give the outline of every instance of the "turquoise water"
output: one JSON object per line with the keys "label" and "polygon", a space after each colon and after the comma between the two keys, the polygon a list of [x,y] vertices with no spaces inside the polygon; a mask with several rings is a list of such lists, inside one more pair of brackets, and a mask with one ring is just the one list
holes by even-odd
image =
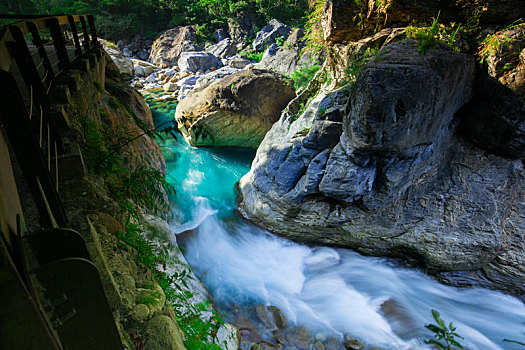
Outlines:
{"label": "turquoise water", "polygon": [[[222,219],[232,215],[235,204],[234,185],[248,170],[256,152],[252,149],[232,148],[196,148],[188,145],[179,133],[175,133],[159,141],[165,155],[167,170],[167,182],[175,188],[175,195],[170,197],[175,217],[185,224],[178,228],[177,232],[195,228],[206,217],[213,214]],[[172,114],[154,113],[154,121],[157,126],[173,119]]]}
{"label": "turquoise water", "polygon": [[[468,349],[523,349],[519,345],[502,341],[506,338],[525,341],[525,305],[517,299],[501,293],[479,288],[463,289],[442,285],[416,269],[404,268],[392,260],[362,256],[350,250],[305,246],[273,235],[235,216],[233,212],[235,205],[234,184],[248,171],[254,155],[252,150],[232,149],[192,148],[178,134],[162,143],[167,162],[168,182],[175,187],[176,195],[170,198],[175,217],[172,226],[177,233],[192,230],[185,243],[185,256],[199,278],[210,291],[221,312],[230,313],[234,304],[238,306],[258,304],[274,305],[282,309],[291,324],[306,326],[315,333],[331,334],[341,338],[348,333],[356,337],[365,344],[386,349],[427,349],[423,341],[432,335],[422,325],[435,322],[430,314],[432,309],[438,309],[446,321],[453,321],[458,333],[466,339],[460,341]],[[155,122],[160,123],[170,116],[155,114]],[[389,305],[390,311],[385,311],[385,305]]]}

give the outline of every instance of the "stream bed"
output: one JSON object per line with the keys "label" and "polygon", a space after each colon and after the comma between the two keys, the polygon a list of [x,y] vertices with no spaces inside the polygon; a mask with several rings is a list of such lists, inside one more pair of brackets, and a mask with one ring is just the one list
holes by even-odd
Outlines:
{"label": "stream bed", "polygon": [[[167,181],[175,188],[176,194],[170,198],[175,219],[171,226],[178,235],[186,258],[196,274],[209,290],[219,311],[226,317],[226,321],[238,325],[243,336],[243,349],[249,349],[253,343],[261,338],[273,344],[280,342],[283,349],[343,349],[345,334],[354,337],[368,349],[427,349],[424,341],[434,335],[423,326],[435,322],[430,311],[436,308],[447,323],[451,321],[463,339],[457,339],[467,349],[524,349],[521,345],[503,340],[510,339],[523,342],[525,338],[525,306],[521,300],[495,291],[479,288],[462,289],[443,285],[414,268],[407,268],[397,261],[383,258],[366,257],[350,250],[307,246],[275,236],[236,216],[234,212],[235,204],[234,184],[249,170],[254,154],[254,150],[225,148],[191,148],[178,134],[161,142],[167,163]],[[277,306],[286,317],[288,326],[280,331],[267,328],[254,311],[257,305]],[[156,123],[171,117],[155,113]]]}

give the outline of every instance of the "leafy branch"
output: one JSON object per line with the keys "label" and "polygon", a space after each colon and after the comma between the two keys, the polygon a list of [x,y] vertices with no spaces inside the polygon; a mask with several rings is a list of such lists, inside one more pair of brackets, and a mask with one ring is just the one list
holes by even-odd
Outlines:
{"label": "leafy branch", "polygon": [[427,344],[433,345],[440,349],[447,350],[464,349],[460,343],[456,341],[455,337],[463,339],[460,335],[455,332],[456,328],[454,327],[452,322],[449,323],[448,327],[440,316],[440,313],[436,310],[432,308],[432,313],[433,317],[438,325],[432,324],[425,325],[425,327],[434,333],[434,339],[430,339],[425,341],[426,345]]}

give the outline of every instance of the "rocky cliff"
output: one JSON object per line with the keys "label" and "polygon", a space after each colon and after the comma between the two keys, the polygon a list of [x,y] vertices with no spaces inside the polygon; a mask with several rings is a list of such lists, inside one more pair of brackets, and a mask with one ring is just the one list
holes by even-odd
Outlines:
{"label": "rocky cliff", "polygon": [[[522,97],[487,73],[480,66],[477,73],[475,59],[471,54],[458,53],[443,45],[437,45],[421,55],[416,41],[402,40],[395,30],[386,29],[378,34],[344,46],[333,46],[324,67],[307,89],[291,102],[260,145],[250,171],[238,184],[239,210],[242,215],[274,232],[302,242],[349,247],[366,254],[401,257],[453,283],[477,284],[502,289],[515,294],[524,294],[525,258],[522,247],[525,223],[524,181],[525,175],[522,151],[524,117]],[[506,104],[495,112],[502,94],[474,83],[486,76],[509,96]],[[354,58],[372,45],[379,49],[366,64]],[[475,112],[483,102],[494,107],[485,111],[481,120]],[[342,87],[345,73],[358,77],[355,81]],[[499,125],[494,118],[507,121]],[[344,3],[351,7],[356,4],[349,1]],[[349,39],[345,31],[339,36]],[[512,71],[520,72],[519,64]],[[493,99],[484,98],[488,93]]]}

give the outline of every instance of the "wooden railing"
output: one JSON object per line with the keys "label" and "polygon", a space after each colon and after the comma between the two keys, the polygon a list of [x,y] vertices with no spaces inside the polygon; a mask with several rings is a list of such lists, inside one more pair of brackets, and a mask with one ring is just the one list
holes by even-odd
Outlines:
{"label": "wooden railing", "polygon": [[[85,55],[100,52],[93,17],[89,15],[29,16],[0,15],[0,125],[0,162],[5,168],[0,173],[9,175],[0,179],[0,274],[3,278],[0,284],[0,349],[123,349],[99,272],[93,263],[83,236],[70,228],[59,194],[59,156],[68,152],[60,137],[64,121],[59,119],[53,111],[50,95],[59,90],[58,85],[68,80],[67,73],[77,60],[83,60]],[[28,233],[23,223],[22,206],[18,199],[11,158],[7,143],[15,156],[38,213],[39,227]],[[15,18],[23,21],[13,22]]]}
{"label": "wooden railing", "polygon": [[[64,150],[58,127],[59,121],[54,120],[49,96],[52,89],[68,71],[75,60],[99,47],[94,21],[92,15],[30,16],[0,15],[0,20],[23,19],[20,21],[2,26],[0,30],[0,68],[2,72],[3,88],[9,90],[9,98],[0,95],[1,103],[6,104],[2,118],[15,153],[18,157],[25,177],[40,214],[40,223],[43,228],[67,227],[67,219],[58,196],[59,176],[58,157]],[[27,137],[27,128],[33,128],[33,137]],[[20,91],[21,101],[15,97],[17,90]]]}

